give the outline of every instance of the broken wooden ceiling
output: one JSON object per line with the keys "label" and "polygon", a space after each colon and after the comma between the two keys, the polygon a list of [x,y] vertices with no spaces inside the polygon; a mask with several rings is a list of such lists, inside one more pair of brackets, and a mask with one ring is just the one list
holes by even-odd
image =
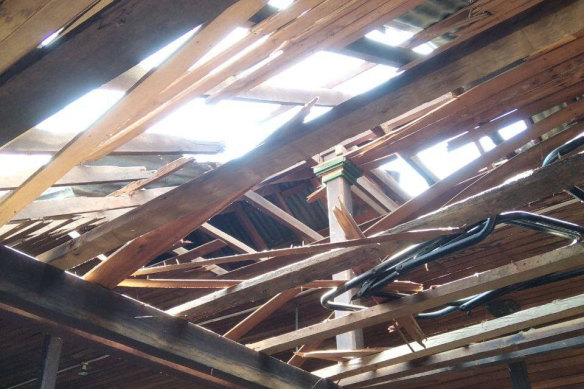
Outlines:
{"label": "broken wooden ceiling", "polygon": [[[320,387],[424,387],[438,384],[447,387],[513,385],[505,369],[528,371],[533,387],[578,387],[584,380],[574,364],[582,360],[582,275],[515,292],[474,310],[472,317],[459,312],[434,320],[415,320],[415,315],[473,295],[551,274],[580,268],[583,255],[580,243],[567,248],[565,239],[512,226],[498,227],[484,242],[416,269],[386,287],[402,296],[400,300],[364,299],[365,309],[335,319],[318,301],[323,293],[346,282],[331,276],[347,269],[363,272],[408,246],[450,234],[505,211],[526,211],[584,225],[583,206],[564,191],[584,182],[582,153],[541,168],[545,155],[582,133],[584,58],[584,0],[449,1],[443,0],[297,0],[280,9],[263,0],[158,2],[126,0],[87,1],[47,0],[31,5],[8,0],[2,3],[0,102],[3,155],[47,155],[47,163],[37,169],[5,166],[0,185],[6,192],[0,203],[0,242],[36,258],[38,262],[4,249],[0,274],[3,346],[0,385],[11,388],[37,386],[38,373],[26,363],[40,356],[41,331],[64,337],[57,387]],[[205,162],[204,154],[222,153],[223,144],[145,131],[196,97],[210,104],[234,100],[269,102],[276,108],[268,116],[296,114],[245,155],[221,164]],[[55,133],[34,127],[80,96],[103,85],[122,88],[126,95],[81,133]],[[274,86],[269,80],[321,50],[360,58],[364,63],[339,79],[309,89]],[[478,156],[443,177],[423,159],[423,151],[440,142],[452,153],[471,144]],[[336,88],[381,64],[397,67],[404,72],[357,96]],[[430,187],[415,197],[403,187],[404,175],[387,169],[389,161],[401,161]],[[150,70],[140,67],[141,60],[198,26],[172,55]],[[334,350],[334,335],[364,329],[364,350]],[[364,36],[371,33],[409,32],[410,38],[392,47]],[[248,34],[212,56],[206,55],[236,27],[248,28]],[[348,193],[340,195],[327,184],[347,164]],[[522,120],[526,129],[504,138],[501,129]],[[304,120],[316,105],[335,108],[311,120]],[[53,44],[38,46],[52,32],[59,32]],[[430,43],[431,53],[411,49]],[[533,174],[508,182],[517,175],[534,170]],[[497,306],[509,315],[496,318]],[[566,365],[555,372],[547,364]],[[224,337],[200,330],[200,325]],[[119,299],[119,292],[136,300]],[[62,274],[63,269],[84,279]]]}

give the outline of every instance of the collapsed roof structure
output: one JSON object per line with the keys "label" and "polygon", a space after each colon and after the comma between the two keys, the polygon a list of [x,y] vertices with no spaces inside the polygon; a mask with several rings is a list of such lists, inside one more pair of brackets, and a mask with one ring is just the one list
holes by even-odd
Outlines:
{"label": "collapsed roof structure", "polygon": [[447,387],[578,388],[584,381],[579,365],[584,360],[583,227],[584,139],[584,0],[219,0],[44,0],[28,2],[6,0],[0,3],[0,109],[1,124],[0,227],[0,388],[175,388],[406,388]]}

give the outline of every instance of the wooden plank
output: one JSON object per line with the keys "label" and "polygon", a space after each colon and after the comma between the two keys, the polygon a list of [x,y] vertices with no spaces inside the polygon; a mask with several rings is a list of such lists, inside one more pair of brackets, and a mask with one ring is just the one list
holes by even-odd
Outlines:
{"label": "wooden plank", "polygon": [[158,94],[180,75],[187,71],[192,64],[203,57],[218,41],[229,33],[234,25],[244,22],[265,4],[266,0],[241,0],[229,8],[192,37],[166,61],[152,72],[120,101],[103,115],[93,124],[70,142],[46,164],[26,180],[23,185],[0,200],[0,226],[5,223],[75,166],[86,160],[94,153],[115,142],[116,136],[123,136],[127,124],[140,118],[149,111],[158,97]]}
{"label": "wooden plank", "polygon": [[325,238],[324,237],[291,215],[275,205],[263,197],[252,191],[247,191],[244,196],[244,199],[261,211],[267,214],[283,224],[287,227],[300,234],[310,241],[317,241]]}
{"label": "wooden plank", "polygon": [[[351,99],[324,115],[308,123],[298,126],[294,136],[272,137],[242,159],[228,163],[209,173],[184,185],[163,200],[150,202],[148,206],[130,213],[112,222],[94,229],[64,246],[60,246],[43,255],[39,259],[66,267],[101,253],[110,245],[110,250],[144,233],[190,213],[201,214],[212,204],[220,203],[216,184],[221,181],[223,190],[236,191],[246,188],[300,161],[306,160],[320,151],[336,144],[350,136],[361,132],[393,117],[408,111],[414,107],[500,69],[581,30],[584,22],[581,18],[574,17],[584,11],[584,1],[580,0],[572,3],[554,2],[553,7],[564,6],[544,12],[539,8],[521,18],[494,28],[486,37],[478,36],[464,45],[438,56],[356,99]],[[224,206],[234,200],[229,197]],[[550,31],[549,24],[557,27]]]}
{"label": "wooden plank", "polygon": [[[221,142],[200,141],[174,136],[167,134],[143,133],[111,153],[116,155],[173,154],[215,154],[224,151],[224,146]],[[24,153],[55,154],[65,146],[71,140],[78,134],[72,133],[55,133],[33,128],[12,141],[0,148],[0,153]]]}
{"label": "wooden plank", "polygon": [[171,187],[143,190],[131,196],[127,195],[116,197],[77,197],[42,200],[33,202],[15,216],[13,220],[17,221],[32,218],[53,218],[64,217],[72,215],[119,209],[130,208],[136,207],[167,193],[174,188]]}
{"label": "wooden plank", "polygon": [[315,325],[248,345],[252,349],[270,353],[286,350],[297,345],[321,339],[325,339],[338,333],[342,333],[353,328],[361,328],[385,322],[389,320],[437,307],[449,302],[493,289],[538,277],[543,275],[576,267],[576,263],[583,258],[584,251],[582,247],[573,246],[561,249],[507,265],[452,282],[414,295],[402,298],[398,301],[375,306],[362,311],[356,312],[342,318],[332,320],[328,323]]}
{"label": "wooden plank", "polygon": [[[125,279],[116,285],[120,287],[139,288],[152,288],[175,289],[201,289],[226,288],[234,286],[240,283],[242,280],[212,279],[189,279],[185,280],[175,279]],[[88,281],[92,281],[93,280],[83,277]]]}
{"label": "wooden plank", "polygon": [[[455,204],[441,210],[396,227],[390,232],[402,232],[421,228],[458,226],[471,225],[501,212],[517,209],[532,201],[552,195],[573,186],[582,180],[580,172],[584,167],[584,155],[578,155],[538,170],[533,174],[511,184],[496,188],[463,202]],[[356,248],[340,249],[315,256],[262,275],[228,290],[216,292],[173,308],[177,312],[188,312],[195,315],[203,315],[240,304],[244,301],[267,298],[269,293],[274,294],[310,281],[317,278],[323,278],[334,272],[351,268],[361,263],[364,259],[375,260],[384,258],[386,254],[405,248],[406,240],[374,245],[364,245]]]}
{"label": "wooden plank", "polygon": [[[154,171],[149,171],[144,167],[91,166],[77,166],[54,184],[54,186],[61,186],[108,183],[129,181],[149,178],[153,175]],[[0,176],[0,190],[9,190],[14,189],[21,185],[30,174],[34,173],[35,169],[28,169],[16,169],[4,175]]]}
{"label": "wooden plank", "polygon": [[86,23],[73,34],[43,50],[38,51],[3,75],[4,82],[0,90],[0,115],[3,125],[0,144],[4,144],[39,123],[65,106],[93,89],[101,86],[136,65],[142,60],[193,28],[214,18],[235,2],[228,0],[203,0],[191,1],[179,0],[175,7],[168,7],[156,0],[148,0],[135,4],[130,0],[120,0]]}
{"label": "wooden plank", "polygon": [[[438,369],[449,366],[469,367],[484,365],[488,363],[503,363],[522,355],[533,355],[535,350],[547,352],[555,346],[551,345],[561,339],[576,336],[583,339],[584,321],[580,318],[535,329],[531,329],[503,337],[469,345],[456,349],[432,355],[418,361],[414,365],[410,362],[399,363],[373,371],[357,375],[341,380],[343,387],[351,388],[364,385],[383,384],[388,385],[394,380],[399,378],[419,375],[425,372],[432,374]],[[548,343],[551,347],[545,347]],[[564,343],[560,340],[560,344]]]}
{"label": "wooden plank", "polygon": [[300,291],[300,289],[291,289],[278,294],[269,300],[233,327],[223,335],[225,338],[233,340],[238,340],[265,319],[271,314],[296,296]]}
{"label": "wooden plank", "polygon": [[256,253],[257,251],[252,248],[239,240],[215,227],[208,223],[203,223],[199,229],[210,235],[216,239],[222,240],[235,250],[244,253]]}
{"label": "wooden plank", "polygon": [[123,195],[130,195],[138,190],[139,190],[154,182],[163,178],[179,170],[194,160],[192,157],[182,157],[163,166],[154,172],[150,177],[135,181],[112,193],[107,196],[116,197]]}
{"label": "wooden plank", "polygon": [[[228,245],[223,241],[219,239],[214,239],[195,248],[187,251],[174,257],[164,261],[162,263],[158,263],[154,266],[150,267],[151,268],[162,266],[167,266],[174,263],[174,264],[185,263],[216,251]],[[144,268],[142,269],[146,270],[149,268]],[[136,272],[134,275],[138,275]]]}
{"label": "wooden plank", "polygon": [[424,347],[413,344],[414,352],[406,345],[397,347],[369,356],[349,361],[345,364],[328,367],[312,372],[316,375],[334,380],[351,376],[395,364],[450,350],[470,344],[486,340],[527,328],[549,323],[578,315],[584,312],[584,295],[578,295],[532,308],[524,310],[505,316],[428,338]]}
{"label": "wooden plank", "polygon": [[213,368],[213,376],[247,387],[276,387],[285,389],[310,387],[319,388],[336,388],[335,384],[256,352],[179,318],[170,316],[152,307],[85,281],[24,255],[1,247],[0,276],[0,302],[3,310],[58,326],[59,330],[70,332],[112,350],[155,365],[164,370],[198,378],[212,379],[206,372]]}

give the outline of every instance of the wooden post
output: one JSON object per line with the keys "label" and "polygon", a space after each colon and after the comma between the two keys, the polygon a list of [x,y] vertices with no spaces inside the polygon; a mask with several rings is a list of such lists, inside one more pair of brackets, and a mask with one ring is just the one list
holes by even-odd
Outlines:
{"label": "wooden post", "polygon": [[[353,211],[351,192],[351,185],[355,183],[357,179],[361,174],[360,170],[349,160],[343,157],[337,157],[314,168],[315,174],[322,177],[322,181],[326,186],[330,242],[338,242],[347,240],[344,232],[336,218],[333,211],[335,207],[340,207],[341,203],[351,214]],[[363,332],[361,328],[336,336],[337,349],[360,349],[364,347]],[[356,276],[352,270],[348,269],[347,270],[334,274],[332,279],[339,280],[348,280]],[[352,293],[349,291],[338,297],[335,301],[345,303],[350,303]],[[335,311],[335,318],[346,316],[349,313],[345,311]]]}
{"label": "wooden post", "polygon": [[56,381],[59,365],[61,351],[63,342],[61,338],[54,336],[46,335],[43,342],[41,367],[40,382],[39,389],[54,389],[56,386]]}

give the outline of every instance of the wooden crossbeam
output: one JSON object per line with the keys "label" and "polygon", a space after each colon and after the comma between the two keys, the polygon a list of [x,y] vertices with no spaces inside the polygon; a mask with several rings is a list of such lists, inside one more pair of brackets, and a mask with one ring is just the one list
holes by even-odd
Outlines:
{"label": "wooden crossbeam", "polygon": [[[29,257],[6,248],[1,248],[0,276],[0,307],[17,315],[58,326],[59,329],[87,339],[111,350],[154,365],[163,370],[177,373],[196,380],[209,380],[215,386],[228,380],[244,387],[274,387],[290,389],[312,387],[320,389],[338,387],[329,381],[321,379],[302,370],[293,368],[281,361],[268,357],[176,317],[172,317],[152,307],[85,281]],[[213,375],[208,374],[209,369],[213,369]]]}
{"label": "wooden crossbeam", "polygon": [[[119,155],[147,155],[152,154],[156,155],[177,154],[215,154],[224,151],[224,146],[221,142],[198,141],[166,134],[144,133],[133,139],[112,152],[112,154]],[[71,133],[54,133],[34,128],[0,148],[0,153],[55,154],[65,146],[72,139],[78,134]]]}
{"label": "wooden crossbeam", "polygon": [[248,345],[253,349],[271,353],[286,350],[296,345],[327,338],[336,334],[345,332],[354,328],[361,328],[381,323],[386,321],[440,306],[446,303],[493,289],[532,279],[543,275],[576,267],[584,256],[584,251],[582,247],[573,246],[561,249],[507,265],[455,281],[451,283],[410,296],[402,298],[398,301],[375,306],[323,324],[319,324]]}
{"label": "wooden crossbeam", "polygon": [[109,195],[107,196],[115,197],[123,195],[130,195],[138,190],[139,190],[154,182],[155,182],[179,170],[194,160],[192,157],[182,157],[165,165],[160,168],[153,174],[150,177],[135,181],[117,190]]}
{"label": "wooden crossbeam", "polygon": [[[194,260],[205,255],[212,253],[228,245],[220,239],[214,239],[195,248],[187,251],[172,258],[166,260],[161,263],[158,263],[154,266],[149,267],[154,268],[160,266],[167,266],[171,264],[178,264]],[[135,276],[139,274],[134,273]],[[144,268],[145,270],[149,268]]]}
{"label": "wooden crossbeam", "polygon": [[245,200],[251,203],[251,204],[283,224],[294,231],[300,234],[310,241],[317,241],[325,238],[324,237],[285,211],[275,205],[263,197],[252,191],[247,191],[244,196]]}
{"label": "wooden crossbeam", "polygon": [[233,327],[223,335],[225,338],[233,340],[238,340],[271,314],[296,296],[300,291],[300,289],[290,289],[290,290],[279,293],[257,309],[243,320]]}
{"label": "wooden crossbeam", "polygon": [[[54,186],[61,186],[108,183],[130,181],[148,178],[152,176],[154,172],[148,170],[144,167],[89,166],[79,166],[74,168],[62,178],[55,183]],[[15,169],[14,171],[6,172],[0,177],[0,190],[9,190],[14,189],[21,185],[26,179],[26,177],[33,173],[35,169]]]}
{"label": "wooden crossbeam", "polygon": [[256,253],[256,250],[247,245],[239,240],[215,227],[208,223],[203,223],[199,229],[217,239],[222,240],[235,250],[239,252],[246,253]]}
{"label": "wooden crossbeam", "polygon": [[170,191],[174,187],[160,188],[143,190],[131,196],[127,195],[116,197],[77,197],[41,200],[36,201],[30,204],[14,217],[14,221],[24,220],[32,218],[58,218],[67,217],[72,215],[89,213],[121,209],[131,209],[148,202]]}

